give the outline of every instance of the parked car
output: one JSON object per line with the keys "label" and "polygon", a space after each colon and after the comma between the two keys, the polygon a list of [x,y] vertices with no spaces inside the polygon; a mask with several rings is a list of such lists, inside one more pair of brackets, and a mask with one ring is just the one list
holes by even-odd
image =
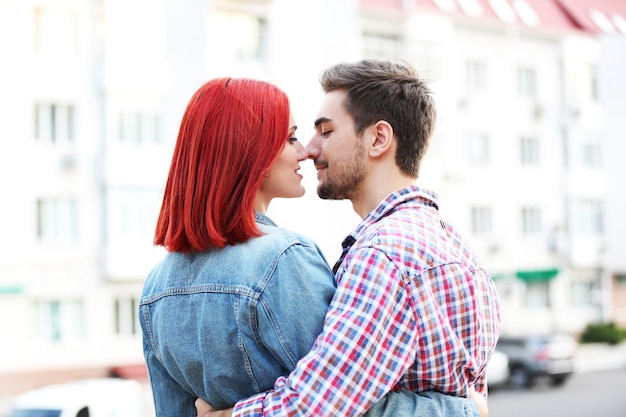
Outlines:
{"label": "parked car", "polygon": [[500,336],[496,349],[508,355],[510,372],[509,379],[509,385],[515,389],[521,389],[529,387],[540,377],[548,378],[552,385],[557,386],[564,384],[574,371],[574,360],[577,349],[577,342],[568,334],[556,334],[520,336],[516,337],[506,336]]}
{"label": "parked car", "polygon": [[509,360],[507,355],[499,350],[495,350],[492,355],[487,365],[486,372],[488,388],[491,390],[502,387],[508,383],[509,375]]}
{"label": "parked car", "polygon": [[28,391],[19,395],[14,400],[8,417],[142,417],[146,415],[144,405],[144,398],[140,384],[136,381],[113,378],[101,378],[97,379],[89,379],[47,386]]}

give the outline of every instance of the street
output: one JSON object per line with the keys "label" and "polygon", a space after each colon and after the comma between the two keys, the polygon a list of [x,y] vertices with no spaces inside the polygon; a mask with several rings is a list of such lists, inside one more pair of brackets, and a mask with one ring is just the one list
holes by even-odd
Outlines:
{"label": "street", "polygon": [[626,368],[619,369],[575,374],[563,387],[551,387],[546,384],[540,383],[526,391],[512,391],[508,389],[500,389],[489,394],[489,417],[496,417],[626,417]]}

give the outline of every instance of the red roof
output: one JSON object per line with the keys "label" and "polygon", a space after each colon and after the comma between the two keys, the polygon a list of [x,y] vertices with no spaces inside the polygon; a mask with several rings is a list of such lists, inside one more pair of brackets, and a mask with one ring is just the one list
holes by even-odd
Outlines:
{"label": "red roof", "polygon": [[574,30],[595,33],[621,33],[626,35],[626,0],[621,0],[361,0],[360,4],[365,7],[379,7],[400,10],[421,10],[446,14],[510,25],[517,25],[544,29],[566,31]]}
{"label": "red roof", "polygon": [[626,35],[626,5],[626,1],[622,0],[554,0],[561,8],[564,13],[569,15],[574,22],[583,30],[594,33],[620,33]]}

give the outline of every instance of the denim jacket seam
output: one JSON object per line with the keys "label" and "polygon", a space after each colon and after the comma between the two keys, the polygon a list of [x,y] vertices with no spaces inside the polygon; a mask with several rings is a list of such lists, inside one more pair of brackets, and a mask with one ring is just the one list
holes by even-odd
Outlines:
{"label": "denim jacket seam", "polygon": [[[262,308],[272,327],[274,333],[280,345],[283,352],[290,362],[290,366],[295,366],[299,359],[297,353],[288,348],[289,341],[281,327],[281,321],[274,312],[271,303],[266,302],[263,296],[265,289],[269,283],[274,277],[281,258],[291,249],[298,247],[304,248],[306,250],[315,250],[315,247],[308,244],[299,239],[288,230],[280,229],[291,238],[286,241],[286,245],[279,251],[276,254],[270,268],[266,269],[266,277],[260,281],[264,284],[259,290],[259,296],[255,300],[255,312]],[[254,326],[254,333],[257,340],[263,342],[257,326]],[[255,319],[253,323],[259,323]]]}
{"label": "denim jacket seam", "polygon": [[161,363],[162,359],[158,353],[158,348],[157,350],[156,345],[152,328],[149,307],[144,305],[140,306],[141,310],[141,314],[143,321],[144,326],[147,333],[149,351],[144,347],[144,356],[147,358],[150,351],[154,354],[157,359]]}
{"label": "denim jacket seam", "polygon": [[249,287],[241,286],[231,286],[223,284],[206,284],[206,285],[183,287],[167,288],[155,294],[143,297],[140,301],[140,305],[144,305],[153,303],[164,297],[175,295],[188,295],[206,292],[215,293],[227,293],[241,295],[256,299],[258,299],[260,292]]}
{"label": "denim jacket seam", "polygon": [[[254,308],[252,313],[256,316],[259,309],[263,310],[268,320],[271,324],[273,331],[280,345],[282,350],[293,366],[297,363],[298,359],[296,354],[287,348],[287,339],[281,329],[280,323],[273,311],[271,303],[265,302],[263,295],[266,288],[270,281],[275,277],[275,273],[281,259],[289,249],[302,244],[298,241],[291,240],[283,249],[276,254],[270,268],[267,269],[266,276],[260,281],[264,284],[259,290],[259,296],[255,299]],[[254,329],[254,334],[258,341],[262,343],[263,339],[257,326],[255,324]],[[259,323],[256,319],[252,323]]]}
{"label": "denim jacket seam", "polygon": [[[241,333],[242,325],[237,321],[237,344],[239,349],[242,353],[242,355],[244,362],[244,366],[247,375],[256,392],[260,392],[257,380],[256,380],[252,363]],[[235,313],[235,317],[239,317],[239,313],[241,298],[237,296],[237,301],[233,307]],[[251,315],[251,323],[256,323],[256,319],[255,308],[249,308],[249,312]],[[256,338],[257,332],[255,328],[254,333]],[[256,305],[255,301],[252,305]]]}

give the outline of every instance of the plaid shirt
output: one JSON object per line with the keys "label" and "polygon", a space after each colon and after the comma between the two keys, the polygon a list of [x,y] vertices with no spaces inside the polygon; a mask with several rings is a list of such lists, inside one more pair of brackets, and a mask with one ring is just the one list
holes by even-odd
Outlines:
{"label": "plaid shirt", "polygon": [[440,219],[435,194],[416,187],[410,187],[391,194],[372,211],[344,241],[344,253],[336,266],[338,287],[327,314],[323,330],[309,354],[303,358],[289,376],[277,379],[274,390],[237,402],[233,414],[237,416],[270,415],[350,416],[363,414],[390,390],[426,391],[433,390],[457,396],[466,396],[469,385],[475,385],[477,391],[486,395],[485,368],[497,341],[500,326],[499,299],[493,282],[467,244],[450,225]]}

